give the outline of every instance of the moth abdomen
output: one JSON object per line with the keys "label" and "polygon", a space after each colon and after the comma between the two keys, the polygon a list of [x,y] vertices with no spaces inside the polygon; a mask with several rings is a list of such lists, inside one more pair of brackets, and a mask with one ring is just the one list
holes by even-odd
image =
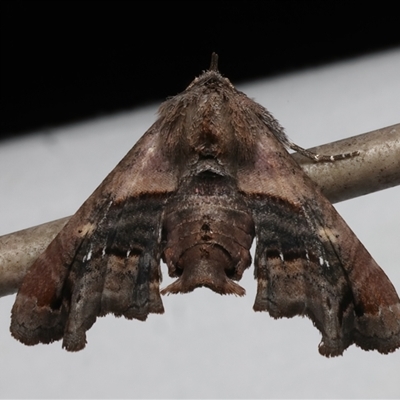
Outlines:
{"label": "moth abdomen", "polygon": [[218,181],[221,179],[225,180],[224,191],[216,190],[214,180],[207,175],[202,174],[200,179],[195,178],[190,180],[182,193],[178,192],[168,205],[163,224],[163,240],[165,244],[163,255],[164,260],[168,266],[170,276],[178,277],[178,280],[163,290],[162,293],[190,292],[197,287],[205,286],[220,294],[230,294],[243,295],[246,291],[231,280],[240,280],[244,270],[251,265],[251,257],[249,251],[254,235],[254,225],[253,220],[242,199],[229,184],[229,179],[225,177],[219,177]]}

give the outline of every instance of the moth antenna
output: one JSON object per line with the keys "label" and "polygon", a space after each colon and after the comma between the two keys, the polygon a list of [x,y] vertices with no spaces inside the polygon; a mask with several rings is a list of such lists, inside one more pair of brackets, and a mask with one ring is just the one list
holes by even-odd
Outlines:
{"label": "moth antenna", "polygon": [[211,61],[209,69],[209,71],[213,71],[218,72],[218,55],[214,52],[213,52],[211,57]]}

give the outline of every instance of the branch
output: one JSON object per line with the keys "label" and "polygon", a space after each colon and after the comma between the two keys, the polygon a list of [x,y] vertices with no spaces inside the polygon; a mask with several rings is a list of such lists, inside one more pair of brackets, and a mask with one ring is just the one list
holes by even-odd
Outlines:
{"label": "branch", "polygon": [[309,149],[312,153],[332,155],[360,151],[360,155],[346,159],[329,163],[316,163],[297,153],[293,154],[294,159],[298,162],[306,174],[310,176],[312,180],[318,184],[324,194],[332,203],[336,203],[385,189],[400,185],[400,123],[391,126]]}
{"label": "branch", "polygon": [[[315,163],[296,152],[293,156],[303,169],[320,187],[325,196],[333,203],[338,202],[395,186],[400,184],[400,123],[392,126],[310,149],[313,153],[329,155],[360,151],[359,156],[329,163]],[[50,222],[0,237],[0,297],[16,292],[31,264],[45,249],[71,217],[67,217],[62,219]]]}

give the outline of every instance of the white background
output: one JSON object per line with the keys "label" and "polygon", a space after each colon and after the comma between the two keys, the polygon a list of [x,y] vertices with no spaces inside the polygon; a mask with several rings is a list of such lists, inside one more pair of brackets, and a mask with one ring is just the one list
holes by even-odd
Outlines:
{"label": "white background", "polygon": [[[150,315],[147,322],[129,321],[111,316],[100,318],[88,333],[88,345],[82,352],[71,354],[61,349],[61,343],[27,347],[14,340],[9,333],[9,319],[14,295],[0,299],[0,397],[112,397],[214,397],[254,398],[259,397],[400,397],[400,350],[387,356],[374,352],[365,352],[353,346],[345,352],[343,357],[327,359],[319,355],[317,348],[321,336],[309,320],[298,317],[292,319],[274,320],[266,313],[254,313],[252,309],[256,285],[250,269],[241,282],[248,292],[244,298],[223,297],[203,288],[189,294],[164,297],[165,315]],[[157,105],[69,126],[39,132],[19,139],[0,142],[0,235],[72,214],[155,120]],[[351,60],[239,86],[241,90],[269,109],[285,128],[292,140],[304,148],[344,138],[400,122],[400,49]],[[388,275],[399,292],[400,286],[400,191],[399,187],[337,204],[338,210]],[[199,73],[205,68],[199,64]],[[165,275],[164,284],[170,281]]]}

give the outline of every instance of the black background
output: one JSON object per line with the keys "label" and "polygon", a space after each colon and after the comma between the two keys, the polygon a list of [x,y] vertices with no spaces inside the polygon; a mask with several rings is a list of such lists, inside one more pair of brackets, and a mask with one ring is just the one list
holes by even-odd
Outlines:
{"label": "black background", "polygon": [[315,2],[307,1],[184,1],[134,1],[130,2],[110,1],[2,1],[1,6],[1,105],[0,135],[8,137],[34,130],[50,128],[60,124],[131,108],[136,105],[156,100],[160,101],[183,90],[194,77],[209,66],[211,52],[216,51],[220,57],[220,71],[236,84],[245,79],[276,74],[399,46],[400,40],[399,18],[395,3],[340,2],[328,1]]}

